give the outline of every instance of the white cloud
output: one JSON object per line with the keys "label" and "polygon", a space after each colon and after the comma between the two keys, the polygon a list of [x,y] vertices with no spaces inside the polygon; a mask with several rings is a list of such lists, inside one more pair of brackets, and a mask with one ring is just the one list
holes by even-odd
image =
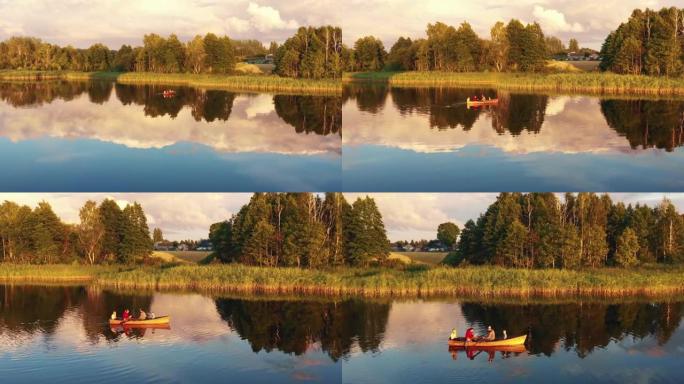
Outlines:
{"label": "white cloud", "polygon": [[553,33],[560,32],[582,32],[584,29],[580,23],[569,23],[563,13],[554,9],[546,9],[539,5],[534,5],[533,16],[538,20],[544,31]]}
{"label": "white cloud", "polygon": [[247,193],[0,193],[0,202],[7,200],[34,207],[41,201],[48,201],[57,215],[66,223],[79,223],[78,212],[87,199],[100,202],[106,198],[113,199],[122,207],[129,203],[136,202],[140,203],[145,211],[150,229],[157,227],[162,229],[166,238],[174,240],[207,238],[209,226],[213,223],[228,219],[249,201],[251,194]]}
{"label": "white cloud", "polygon": [[276,29],[296,29],[300,25],[293,19],[286,21],[282,19],[279,11],[273,7],[267,6],[260,6],[256,3],[250,2],[246,12],[251,16],[250,24],[254,26],[257,30],[262,32],[269,31]]}
{"label": "white cloud", "polygon": [[[348,0],[343,19],[343,37],[346,44],[351,44],[361,36],[372,35],[380,38],[389,49],[399,36],[424,37],[427,23],[441,21],[455,26],[464,21],[468,21],[481,37],[488,37],[492,25],[497,21],[506,21],[516,18],[526,23],[539,21],[547,35],[555,35],[565,42],[572,38],[577,38],[582,46],[599,49],[607,34],[628,18],[634,8],[647,8],[658,9],[665,6],[682,5],[682,1],[648,0],[604,0],[599,2],[586,0],[575,1],[567,0],[522,0],[513,2],[498,0],[482,0],[475,2],[466,2],[462,0],[426,0],[418,2],[411,0]],[[533,14],[538,6],[538,15]]]}
{"label": "white cloud", "polygon": [[299,25],[341,24],[339,6],[334,0],[284,2],[276,0],[219,0],[215,1],[197,0],[123,0],[115,2],[104,0],[93,0],[86,3],[79,1],[26,0],[22,1],[0,1],[0,40],[16,35],[27,35],[39,37],[45,41],[62,45],[72,44],[77,47],[86,47],[98,41],[117,49],[122,43],[140,45],[144,34],[154,33],[165,35],[175,33],[184,41],[198,34],[203,35],[207,33],[226,34],[235,39],[256,39],[265,43],[272,41],[283,41],[294,33]]}

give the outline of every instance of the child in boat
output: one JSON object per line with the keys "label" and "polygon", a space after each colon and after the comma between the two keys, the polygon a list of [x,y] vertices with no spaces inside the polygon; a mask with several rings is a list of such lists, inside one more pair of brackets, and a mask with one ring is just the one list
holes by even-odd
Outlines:
{"label": "child in boat", "polygon": [[147,319],[147,315],[146,314],[141,308],[140,311],[139,320],[145,320]]}
{"label": "child in boat", "polygon": [[127,308],[125,311],[124,309],[123,315],[122,317],[123,321],[128,321],[130,318],[130,312]]}
{"label": "child in boat", "polygon": [[468,328],[465,335],[466,342],[473,341],[474,337],[474,332],[473,328]]}
{"label": "child in boat", "polygon": [[450,340],[454,340],[457,339],[457,332],[456,328],[453,328],[449,337]]}
{"label": "child in boat", "polygon": [[110,318],[113,320],[116,320],[117,318],[117,312],[115,311],[114,310]]}

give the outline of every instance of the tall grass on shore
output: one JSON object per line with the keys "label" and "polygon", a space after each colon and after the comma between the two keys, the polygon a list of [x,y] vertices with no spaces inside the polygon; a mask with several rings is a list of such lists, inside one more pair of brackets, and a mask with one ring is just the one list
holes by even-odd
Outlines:
{"label": "tall grass on shore", "polygon": [[496,267],[466,267],[462,268],[411,266],[401,269],[375,268],[343,268],[326,270],[256,267],[237,264],[197,266],[196,265],[132,267],[108,266],[79,266],[63,265],[33,266],[0,264],[0,280],[16,282],[47,282],[77,280],[89,281],[96,285],[124,289],[151,289],[174,290],[184,289],[215,292],[229,292],[332,295],[356,295],[364,297],[454,295],[465,297],[550,297],[585,296],[617,297],[630,295],[649,296],[684,293],[684,287],[681,283],[684,276],[684,267],[643,267],[639,269],[622,269],[606,268],[577,271],[548,269],[538,270],[512,269]]}
{"label": "tall grass on shore", "polygon": [[80,80],[101,79],[114,80],[123,84],[143,84],[182,85],[216,89],[290,93],[307,94],[339,95],[343,89],[340,80],[328,79],[322,79],[318,80],[289,78],[272,75],[230,75],[196,74],[174,74],[139,72],[120,73],[116,72],[84,72],[62,71],[33,71],[14,70],[10,71],[0,71],[0,80],[22,81],[49,80],[63,79],[68,80]]}
{"label": "tall grass on shore", "polygon": [[554,73],[548,74],[480,72],[472,73],[434,72],[373,72],[369,73],[349,73],[344,76],[344,81],[385,81],[393,86],[428,87],[442,87],[487,86],[504,89],[528,91],[565,92],[578,93],[601,94],[664,95],[684,95],[684,78],[660,77],[637,75],[624,75],[609,73]]}

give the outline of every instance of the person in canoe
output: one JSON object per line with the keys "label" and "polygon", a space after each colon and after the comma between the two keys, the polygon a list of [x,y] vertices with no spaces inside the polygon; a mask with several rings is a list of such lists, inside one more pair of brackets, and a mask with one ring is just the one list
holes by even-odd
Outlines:
{"label": "person in canoe", "polygon": [[141,308],[140,310],[140,314],[138,320],[145,320],[147,319],[147,315]]}
{"label": "person in canoe", "polygon": [[117,312],[115,311],[114,310],[110,318],[112,320],[116,320],[117,318]]}
{"label": "person in canoe", "polygon": [[483,336],[480,336],[473,340],[478,341],[493,341],[496,339],[496,335],[491,325],[490,324],[487,328],[487,334]]}
{"label": "person in canoe", "polygon": [[125,309],[122,316],[122,320],[125,322],[131,320],[131,318],[130,311],[127,309]]}
{"label": "person in canoe", "polygon": [[473,328],[468,328],[465,335],[466,342],[470,342],[474,340],[475,336],[474,337],[474,332]]}
{"label": "person in canoe", "polygon": [[449,340],[453,340],[457,339],[457,332],[456,328],[453,328],[449,337]]}

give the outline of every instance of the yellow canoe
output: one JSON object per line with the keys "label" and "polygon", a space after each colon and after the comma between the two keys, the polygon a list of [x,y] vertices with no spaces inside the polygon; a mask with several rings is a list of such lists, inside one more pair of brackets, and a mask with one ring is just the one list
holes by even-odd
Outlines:
{"label": "yellow canoe", "polygon": [[110,326],[115,325],[125,325],[136,326],[168,324],[170,321],[170,316],[161,316],[153,319],[139,320],[132,319],[125,322],[120,319],[110,319],[109,322]]}
{"label": "yellow canoe", "polygon": [[469,347],[461,346],[453,346],[449,345],[449,351],[475,350],[489,351],[504,352],[521,353],[527,351],[525,345],[503,346],[472,346],[474,347],[468,346]]}
{"label": "yellow canoe", "polygon": [[527,335],[505,339],[500,339],[492,341],[474,341],[466,342],[464,338],[458,338],[454,340],[448,340],[449,346],[462,347],[493,347],[512,346],[521,345],[525,343]]}
{"label": "yellow canoe", "polygon": [[474,106],[493,105],[498,104],[498,99],[491,99],[487,100],[467,100],[466,102],[467,106]]}

